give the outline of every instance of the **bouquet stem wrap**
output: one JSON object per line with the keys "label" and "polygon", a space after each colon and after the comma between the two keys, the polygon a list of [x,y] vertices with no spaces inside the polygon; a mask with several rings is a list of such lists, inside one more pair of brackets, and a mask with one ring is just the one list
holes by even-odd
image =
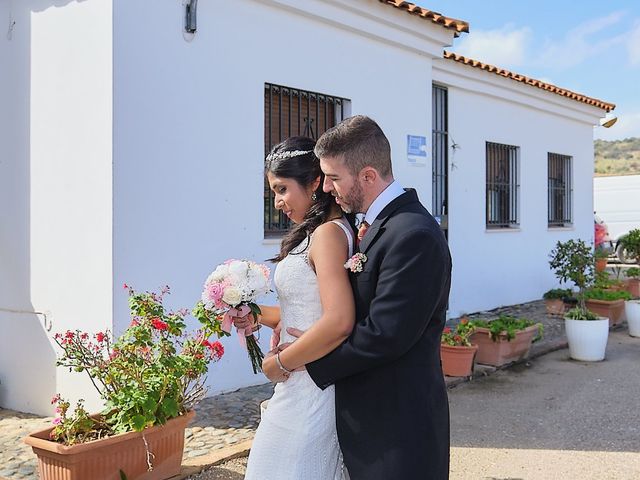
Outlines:
{"label": "bouquet stem wrap", "polygon": [[[262,371],[261,367],[264,356],[256,339],[253,333],[253,326],[249,325],[244,328],[237,328],[238,338],[241,345],[247,350],[254,374]],[[257,323],[257,315],[260,314],[260,309],[257,304],[250,304],[246,305],[239,305],[238,307],[229,309],[224,315],[222,323],[222,329],[230,335],[233,324],[233,317],[243,317],[252,312],[254,319],[254,323]]]}

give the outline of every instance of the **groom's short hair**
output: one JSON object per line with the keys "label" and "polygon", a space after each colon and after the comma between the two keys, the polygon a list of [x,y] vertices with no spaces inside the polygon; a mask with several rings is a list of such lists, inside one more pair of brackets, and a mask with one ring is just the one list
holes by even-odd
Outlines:
{"label": "groom's short hair", "polygon": [[326,131],[317,141],[314,152],[317,157],[341,157],[351,174],[356,175],[365,167],[370,166],[376,169],[383,178],[387,179],[392,176],[390,145],[383,131],[375,121],[365,115],[357,115],[348,118]]}

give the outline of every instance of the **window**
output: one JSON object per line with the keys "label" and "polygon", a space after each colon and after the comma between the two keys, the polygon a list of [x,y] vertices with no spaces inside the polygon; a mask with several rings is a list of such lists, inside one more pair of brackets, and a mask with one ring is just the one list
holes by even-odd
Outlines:
{"label": "window", "polygon": [[447,180],[448,172],[448,134],[447,130],[448,116],[448,111],[447,107],[448,99],[448,92],[446,88],[434,84],[432,87],[432,213],[435,217],[440,220],[440,226],[444,231],[446,237],[448,232],[447,206],[448,194],[448,184]]}
{"label": "window", "polygon": [[[316,139],[327,130],[343,120],[346,116],[345,108],[349,101],[343,98],[266,83],[265,88],[265,137],[265,158],[273,146],[292,136],[301,135]],[[265,237],[282,235],[289,227],[289,219],[274,208],[273,195],[269,188],[268,183],[265,179],[264,194],[264,227]]]}
{"label": "window", "polygon": [[516,227],[519,225],[519,207],[518,203],[519,191],[518,164],[519,147],[487,142],[486,147],[486,226],[490,229],[496,229]]}
{"label": "window", "polygon": [[548,227],[558,227],[567,226],[572,224],[572,157],[554,153],[548,153]]}

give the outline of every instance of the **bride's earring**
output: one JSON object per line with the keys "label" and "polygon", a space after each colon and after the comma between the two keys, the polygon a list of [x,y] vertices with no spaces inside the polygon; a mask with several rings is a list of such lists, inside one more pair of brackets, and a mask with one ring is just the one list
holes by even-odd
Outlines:
{"label": "bride's earring", "polygon": [[311,199],[313,202],[317,201],[317,196],[316,192],[313,192],[311,198]]}

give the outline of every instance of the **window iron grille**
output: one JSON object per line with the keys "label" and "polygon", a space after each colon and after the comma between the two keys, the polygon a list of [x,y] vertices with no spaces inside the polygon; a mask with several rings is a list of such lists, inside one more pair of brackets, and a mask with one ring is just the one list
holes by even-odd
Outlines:
{"label": "window iron grille", "polygon": [[517,227],[519,223],[519,196],[518,147],[490,142],[486,142],[486,227],[492,229]]}
{"label": "window iron grille", "polygon": [[572,224],[572,157],[554,153],[548,153],[548,227],[557,227],[568,226]]}
{"label": "window iron grille", "polygon": [[[265,83],[264,98],[265,129],[264,133],[265,157],[273,147],[287,138],[300,135],[316,139],[326,131],[344,119],[346,115],[345,107],[350,100],[343,98],[269,83]],[[290,222],[287,217],[274,207],[274,195],[265,179],[264,188],[264,229],[265,237],[280,236],[289,229]]]}

